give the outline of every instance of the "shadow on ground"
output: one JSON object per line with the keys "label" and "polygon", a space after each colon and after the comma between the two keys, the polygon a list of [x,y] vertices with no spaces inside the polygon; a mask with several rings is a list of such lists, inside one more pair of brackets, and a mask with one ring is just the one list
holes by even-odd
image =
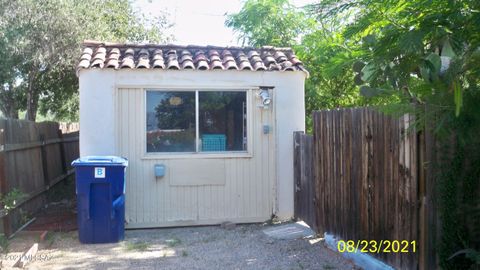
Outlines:
{"label": "shadow on ground", "polygon": [[[61,232],[49,234],[41,244],[35,260],[29,265],[29,269],[354,269],[353,265],[334,252],[324,247],[322,242],[317,239],[298,239],[280,240],[269,237],[262,231],[268,227],[256,224],[251,225],[240,225],[230,230],[223,229],[217,226],[139,230],[127,230],[125,241],[113,244],[105,244],[85,245],[78,243],[77,232]],[[3,265],[8,267],[11,260],[5,256],[14,256],[27,248],[34,242],[39,240],[32,235],[28,236],[22,235],[12,241],[10,247],[11,252],[3,256]]]}

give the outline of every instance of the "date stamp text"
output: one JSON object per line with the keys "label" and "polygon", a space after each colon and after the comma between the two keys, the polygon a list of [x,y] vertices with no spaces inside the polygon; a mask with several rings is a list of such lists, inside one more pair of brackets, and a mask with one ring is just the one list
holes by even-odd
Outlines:
{"label": "date stamp text", "polygon": [[351,253],[355,252],[368,253],[416,253],[416,241],[398,240],[379,240],[381,241],[373,240],[359,240],[355,241],[351,240],[343,241],[345,240],[339,240],[337,244],[337,250],[341,253],[346,252]]}

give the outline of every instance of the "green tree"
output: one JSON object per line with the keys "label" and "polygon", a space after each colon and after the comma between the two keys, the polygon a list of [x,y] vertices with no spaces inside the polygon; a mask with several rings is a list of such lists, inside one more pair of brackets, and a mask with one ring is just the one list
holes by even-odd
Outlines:
{"label": "green tree", "polygon": [[0,108],[5,116],[18,118],[18,110],[26,110],[26,119],[35,120],[39,107],[42,114],[50,113],[61,119],[74,119],[78,108],[77,93],[78,86],[75,76],[75,66],[80,52],[81,42],[86,39],[108,40],[121,42],[130,41],[163,41],[168,38],[161,33],[170,26],[164,16],[148,20],[134,10],[128,0],[86,0],[82,1],[66,0],[22,0],[18,1],[0,0],[0,55],[2,59],[0,66]]}
{"label": "green tree", "polygon": [[308,22],[304,13],[290,4],[288,0],[247,0],[244,4],[240,12],[236,14],[228,15],[226,21],[225,25],[234,29],[239,35],[243,45],[260,46],[266,45],[279,46],[292,46],[297,43],[300,34],[308,28]]}
{"label": "green tree", "polygon": [[[375,103],[379,100],[368,100],[362,97],[359,93],[353,78],[352,64],[351,60],[355,52],[350,49],[342,34],[345,24],[341,22],[351,14],[337,14],[326,19],[319,20],[315,25],[315,30],[303,36],[300,44],[294,47],[297,54],[306,66],[310,73],[310,77],[306,81],[306,87],[305,87],[307,131],[311,133],[312,123],[311,115],[314,110],[361,106]],[[310,6],[305,7],[311,16],[312,15]]]}
{"label": "green tree", "polygon": [[354,63],[353,70],[356,74],[355,79],[360,85],[360,93],[367,98],[382,97],[394,97],[382,109],[401,114],[414,113],[417,117],[417,128],[431,128],[438,140],[434,149],[440,160],[429,161],[436,172],[434,176],[438,191],[438,206],[441,224],[441,240],[436,247],[442,269],[468,269],[473,262],[462,256],[451,257],[458,249],[469,248],[480,250],[479,227],[480,221],[478,195],[480,188],[479,170],[480,166],[480,143],[478,134],[480,130],[480,54],[480,2],[475,0],[439,1],[415,0],[403,1],[381,0],[372,1],[368,0],[342,1],[324,0],[314,7],[320,20],[348,11],[355,13],[355,17],[345,28],[342,34],[353,54],[336,64]]}
{"label": "green tree", "polygon": [[307,127],[307,131],[311,131],[312,126],[311,119],[312,110],[326,109],[357,106],[372,103],[374,100],[366,100],[360,96],[354,83],[351,65],[346,59],[352,59],[352,53],[341,33],[345,24],[341,21],[350,14],[336,14],[330,18],[317,21],[314,20],[316,16],[309,7],[297,8],[291,5],[288,0],[250,0],[245,3],[240,12],[227,17],[226,25],[234,29],[240,35],[242,42],[252,46],[272,45],[277,46],[289,46],[293,48],[310,73],[310,77],[306,82],[305,96]]}
{"label": "green tree", "polygon": [[[336,1],[327,0],[315,6],[321,20],[350,8],[355,10],[355,20],[346,27],[343,36],[348,42],[348,46],[355,52],[348,61],[358,61],[357,78],[364,82],[361,93],[369,97],[381,95],[400,95],[406,99],[410,105],[412,100],[417,103],[451,107],[458,116],[462,106],[462,96],[465,91],[477,91],[479,82],[480,53],[479,48],[480,27],[479,2],[466,0],[462,1],[427,1],[423,0],[407,1],[391,1],[387,0],[367,1],[345,1],[340,4]],[[445,99],[444,96],[451,96],[453,99]]]}

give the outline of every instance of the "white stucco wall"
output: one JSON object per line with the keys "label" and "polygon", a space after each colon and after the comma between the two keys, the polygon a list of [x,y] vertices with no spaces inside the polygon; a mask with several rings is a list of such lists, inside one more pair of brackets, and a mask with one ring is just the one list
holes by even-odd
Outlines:
{"label": "white stucco wall", "polygon": [[115,119],[117,113],[116,102],[116,89],[124,87],[157,88],[179,87],[192,88],[212,88],[231,87],[245,88],[263,86],[274,86],[275,125],[276,145],[277,152],[276,161],[276,215],[283,219],[293,218],[294,204],[293,158],[293,131],[305,131],[305,119],[304,86],[305,74],[299,71],[295,72],[222,71],[158,70],[104,70],[90,69],[80,71],[79,75],[80,89],[80,156],[91,155],[114,155],[118,152],[115,143],[116,134]]}

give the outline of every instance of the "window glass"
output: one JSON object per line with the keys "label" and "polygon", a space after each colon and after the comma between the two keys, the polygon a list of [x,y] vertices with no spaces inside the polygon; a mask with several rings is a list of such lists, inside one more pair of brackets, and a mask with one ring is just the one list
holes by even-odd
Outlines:
{"label": "window glass", "polygon": [[200,151],[206,152],[217,151],[246,151],[246,91],[199,91],[199,127]]}
{"label": "window glass", "polygon": [[195,101],[195,92],[191,91],[147,91],[146,101],[147,113],[146,111],[147,152],[196,152],[195,142],[196,136]]}

